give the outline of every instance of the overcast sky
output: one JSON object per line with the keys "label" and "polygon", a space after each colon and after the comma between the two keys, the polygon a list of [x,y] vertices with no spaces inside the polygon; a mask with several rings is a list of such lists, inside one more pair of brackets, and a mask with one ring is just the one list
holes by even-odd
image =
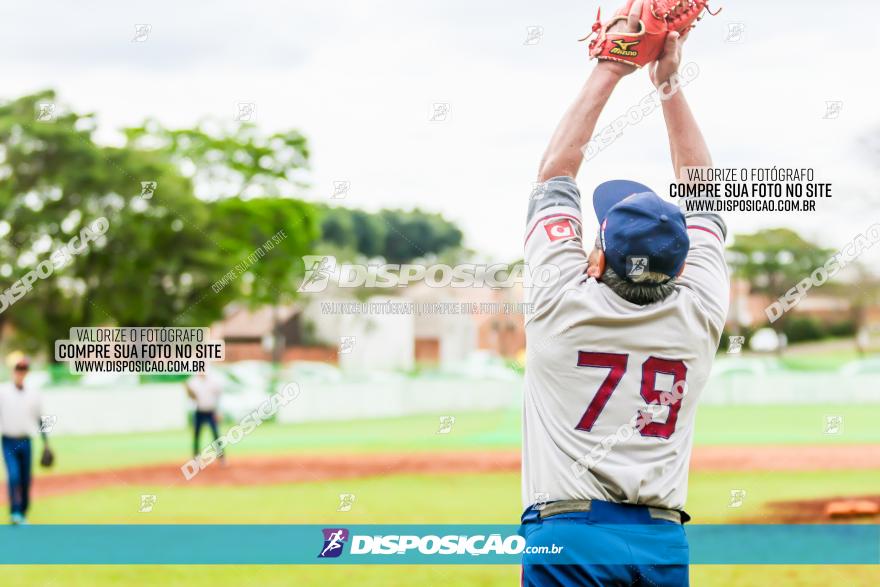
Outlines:
{"label": "overcast sky", "polygon": [[[74,109],[97,112],[103,133],[154,116],[169,126],[188,126],[205,117],[232,118],[238,102],[255,102],[257,123],[267,131],[296,127],[308,135],[313,151],[313,186],[306,198],[327,201],[336,180],[352,184],[344,205],[375,209],[385,206],[418,207],[441,212],[464,228],[468,245],[496,259],[520,256],[526,203],[542,152],[556,123],[593,66],[578,39],[590,30],[597,4],[583,1],[552,2],[447,0],[443,2],[368,1],[184,3],[159,0],[138,4],[103,1],[8,3],[0,11],[0,60],[4,99],[52,86]],[[766,226],[790,226],[830,247],[840,247],[880,217],[878,142],[874,141],[874,162],[858,139],[873,130],[880,135],[877,69],[880,41],[876,34],[856,34],[853,27],[880,22],[877,3],[727,0],[719,17],[704,17],[686,45],[685,60],[698,63],[700,74],[685,90],[719,166],[754,167],[787,166],[816,168],[817,180],[833,183],[833,199],[819,202],[817,214],[728,214],[730,227],[738,233]],[[634,178],[664,193],[672,175],[661,113],[657,112],[626,131],[614,145],[583,166],[578,182],[587,198],[596,184],[609,178]],[[600,121],[600,128],[625,112],[652,89],[645,73],[639,72],[623,80]],[[434,103],[449,104],[447,119],[430,121]],[[151,25],[145,42],[133,42],[136,23]],[[843,101],[838,117],[826,116],[826,101]],[[526,44],[528,27],[543,27],[539,42]],[[603,12],[610,14],[615,4],[602,1]],[[868,256],[880,260],[880,246]]]}

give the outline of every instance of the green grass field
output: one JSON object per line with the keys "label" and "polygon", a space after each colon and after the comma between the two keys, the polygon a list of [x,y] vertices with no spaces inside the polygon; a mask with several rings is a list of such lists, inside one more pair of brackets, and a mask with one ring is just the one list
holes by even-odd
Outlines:
{"label": "green grass field", "polygon": [[[168,488],[152,486],[127,486],[43,499],[31,520],[36,523],[423,523],[487,522],[508,523],[519,515],[519,474],[485,474],[477,475],[404,475],[269,486]],[[302,585],[338,584],[343,585],[517,585],[518,569],[488,566],[472,567],[283,567],[261,566],[237,567],[55,567],[39,569],[16,567],[4,569],[4,585],[56,585],[96,585],[186,585],[194,587],[245,585],[288,585],[293,580]],[[838,471],[832,476],[820,472],[695,474],[691,477],[689,510],[700,523],[729,522],[760,515],[766,501],[808,498],[880,486],[880,471]],[[700,566],[692,569],[694,585],[765,585],[774,576],[783,585],[826,585],[839,580],[845,585],[875,585],[880,579],[880,569],[867,567],[728,567]],[[153,513],[135,513],[141,493],[153,493],[159,498]],[[351,512],[335,512],[340,491],[357,494],[357,503]],[[730,488],[745,488],[748,494],[742,509],[727,508]]]}
{"label": "green grass field", "polygon": [[[467,566],[451,566],[414,566],[385,569],[361,566],[318,567],[208,566],[195,569],[179,566],[151,567],[146,566],[128,567],[98,566],[89,568],[64,566],[45,568],[11,566],[4,568],[4,585],[11,587],[88,587],[113,585],[211,587],[228,585],[274,587],[334,585],[338,586],[379,587],[413,586],[418,587],[449,586],[486,587],[514,587],[520,584],[519,567]],[[851,587],[875,587],[880,579],[880,572],[874,567],[859,566],[841,567],[813,566],[792,567],[772,566],[703,566],[691,568],[691,586],[756,587],[777,586],[822,587],[837,585]]]}
{"label": "green grass field", "polygon": [[[513,523],[520,514],[519,474],[513,473],[447,475],[391,475],[305,483],[236,487],[196,486],[167,487],[126,485],[39,499],[31,513],[32,523]],[[484,586],[518,585],[519,568],[486,566],[346,567],[277,566],[205,567],[108,566],[104,567],[4,567],[1,585],[45,587],[139,585],[227,587],[242,585],[347,585],[392,587],[405,585]],[[347,453],[515,448],[519,446],[519,418],[514,411],[458,415],[451,434],[437,435],[438,416],[327,424],[265,425],[234,448],[229,458],[241,455]],[[880,430],[875,424],[879,406],[702,406],[697,417],[697,445],[766,444],[880,443]],[[768,502],[864,493],[880,486],[880,471],[695,473],[691,475],[688,509],[698,523],[720,523],[761,518]],[[92,437],[58,437],[54,442],[60,460],[56,473],[113,468],[160,462],[179,462],[187,456],[189,433],[181,432]],[[692,568],[693,585],[880,585],[880,570],[876,567],[741,567],[701,566]],[[842,435],[827,435],[823,433],[824,416],[844,415],[845,427]],[[137,514],[141,494],[155,494],[158,500],[152,514]],[[339,493],[355,493],[357,500],[351,512],[336,512]],[[742,508],[728,508],[730,489],[744,489],[748,494]]]}
{"label": "green grass field", "polygon": [[[510,522],[520,514],[518,474],[486,474],[478,475],[405,475],[258,487],[219,487],[175,488],[127,486],[43,499],[32,520],[36,523],[340,523],[401,523]],[[516,585],[519,570],[505,567],[319,567],[137,567],[57,567],[43,568],[13,567],[4,569],[4,585],[69,585],[73,586],[148,585],[158,584],[204,587],[243,585],[317,585],[329,584],[390,586],[419,585]],[[690,511],[700,522],[727,522],[760,514],[765,501],[817,497],[833,493],[845,494],[857,488],[876,487],[880,484],[880,471],[839,471],[832,476],[819,472],[788,473],[775,475],[752,473],[693,474],[690,486]],[[876,585],[880,578],[880,569],[868,567],[728,567],[702,566],[692,568],[694,585],[766,585],[772,578],[782,585]],[[356,493],[358,502],[350,513],[335,512],[339,492]],[[730,488],[744,488],[749,492],[742,509],[730,509],[727,502]],[[154,513],[135,513],[141,493],[154,493],[158,498]]]}
{"label": "green grass field", "polygon": [[[232,454],[250,455],[320,453],[343,453],[520,448],[520,422],[517,410],[499,412],[457,414],[453,433],[442,435],[435,434],[439,423],[438,416],[416,416],[405,418],[328,423],[313,423],[290,425],[264,424],[242,442],[231,449]],[[861,443],[880,444],[880,428],[876,424],[880,416],[880,404],[872,405],[835,405],[701,406],[698,410],[695,445],[725,445]],[[52,442],[60,458],[52,473],[94,470],[168,462],[177,462],[186,457],[191,445],[191,431],[114,435],[57,437]],[[823,433],[826,415],[844,416],[844,432],[836,436]]]}
{"label": "green grass field", "polygon": [[[412,523],[516,523],[521,512],[518,473],[485,473],[481,474],[402,474],[306,483],[242,486],[213,486],[171,487],[130,484],[65,495],[42,498],[32,514],[31,521],[37,523]],[[760,517],[768,502],[816,498],[870,491],[871,487],[880,487],[880,471],[841,470],[830,474],[819,471],[799,471],[769,474],[762,472],[693,473],[690,478],[688,512],[700,523],[725,523]],[[151,514],[136,513],[141,494],[155,494],[158,498],[158,504]],[[339,493],[354,493],[358,500],[351,512],[336,512]],[[741,508],[728,508],[730,489],[743,489],[748,493]]]}

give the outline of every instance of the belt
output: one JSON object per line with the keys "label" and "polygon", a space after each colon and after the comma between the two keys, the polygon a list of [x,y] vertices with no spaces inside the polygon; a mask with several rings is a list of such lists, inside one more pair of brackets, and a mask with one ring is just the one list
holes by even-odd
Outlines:
{"label": "belt", "polygon": [[[543,506],[538,512],[539,517],[542,519],[561,514],[577,512],[586,512],[591,510],[591,500],[561,500],[549,503]],[[648,506],[640,506],[646,507],[651,518],[672,521],[679,524],[682,524],[690,519],[690,517],[677,510],[668,509]]]}

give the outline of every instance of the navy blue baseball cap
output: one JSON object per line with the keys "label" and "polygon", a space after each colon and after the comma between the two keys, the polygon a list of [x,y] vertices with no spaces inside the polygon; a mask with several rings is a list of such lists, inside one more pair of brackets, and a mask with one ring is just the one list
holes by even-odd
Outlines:
{"label": "navy blue baseball cap", "polygon": [[630,281],[639,281],[638,276],[647,271],[661,273],[671,278],[677,276],[684,265],[690,244],[684,216],[678,207],[663,200],[648,187],[637,182],[626,180],[612,180],[600,184],[593,193],[593,205],[600,227],[599,233],[601,246],[605,254],[606,262],[619,276]]}

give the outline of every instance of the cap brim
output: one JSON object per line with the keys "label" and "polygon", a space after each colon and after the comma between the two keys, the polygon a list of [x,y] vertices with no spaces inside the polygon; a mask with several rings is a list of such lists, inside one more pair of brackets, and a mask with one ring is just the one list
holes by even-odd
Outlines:
{"label": "cap brim", "polygon": [[647,192],[654,193],[651,189],[643,184],[634,181],[626,180],[611,180],[600,184],[595,190],[593,194],[593,205],[597,219],[600,223],[606,216],[611,208],[627,197],[634,194]]}

